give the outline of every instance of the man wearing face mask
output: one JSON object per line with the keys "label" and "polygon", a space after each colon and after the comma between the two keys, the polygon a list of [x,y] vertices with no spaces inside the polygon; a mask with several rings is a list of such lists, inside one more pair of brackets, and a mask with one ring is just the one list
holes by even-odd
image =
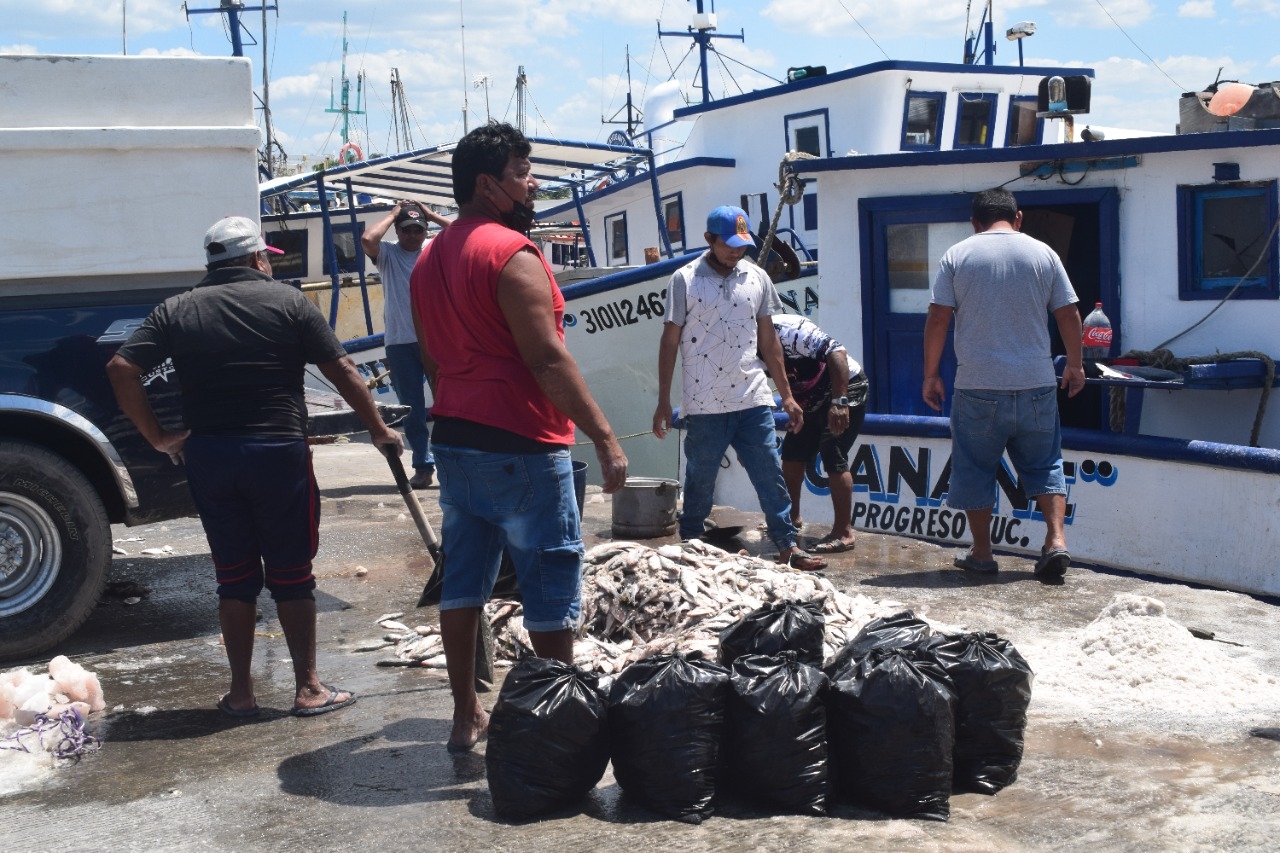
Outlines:
{"label": "man wearing face mask", "polygon": [[538,185],[529,160],[532,145],[511,125],[492,123],[472,131],[458,143],[452,158],[452,179],[459,216],[424,249],[411,275],[411,301],[425,368],[435,393],[433,445],[440,488],[444,561],[440,624],[455,707],[448,749],[467,751],[487,733],[488,717],[475,692],[475,646],[480,612],[494,587],[504,546],[512,558],[522,595],[525,625],[537,655],[572,663],[574,630],[578,625],[582,543],[570,458],[575,424],[594,442],[605,492],[615,492],[625,482],[627,459],[564,344],[564,299],[543,256],[524,234],[533,222],[533,198]]}

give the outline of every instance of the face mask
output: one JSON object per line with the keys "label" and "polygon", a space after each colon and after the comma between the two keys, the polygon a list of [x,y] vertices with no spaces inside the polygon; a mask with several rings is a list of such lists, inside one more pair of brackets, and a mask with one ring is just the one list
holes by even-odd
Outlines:
{"label": "face mask", "polygon": [[513,205],[511,209],[499,214],[500,221],[507,227],[524,234],[530,230],[536,218],[535,210],[521,201],[509,195],[504,188],[501,188],[502,193],[512,201]]}

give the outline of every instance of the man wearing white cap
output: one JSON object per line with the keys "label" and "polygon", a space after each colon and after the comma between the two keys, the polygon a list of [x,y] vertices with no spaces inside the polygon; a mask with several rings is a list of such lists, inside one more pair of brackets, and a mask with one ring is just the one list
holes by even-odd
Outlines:
{"label": "man wearing white cap", "polygon": [[682,363],[682,415],[686,430],[684,501],[679,530],[682,539],[700,537],[712,506],[715,481],[724,453],[732,446],[757,493],[769,537],[779,550],[778,560],[800,570],[817,570],[826,564],[797,547],[797,531],[791,520],[791,501],[783,475],[774,426],[773,397],[764,368],[773,377],[792,432],[800,431],[805,416],[790,391],[781,345],[770,316],[781,310],[781,302],[767,273],[743,257],[753,243],[748,215],[738,207],[721,206],[709,213],[705,235],[709,250],[674,273],[667,291],[665,318],[659,352],[659,391],[652,429],[657,438],[665,438],[673,416],[670,393],[677,353]]}
{"label": "man wearing white cap", "polygon": [[[218,585],[220,623],[231,671],[230,689],[216,704],[228,717],[251,717],[259,713],[251,673],[257,598],[264,584],[273,596],[292,660],[296,686],[291,714],[308,717],[353,704],[355,694],[321,683],[316,670],[316,616],[312,562],[318,547],[319,499],[307,443],[303,377],[306,364],[314,362],[363,421],[376,445],[403,450],[399,434],[385,426],[362,379],[321,313],[295,287],[273,280],[270,253],[255,220],[229,216],[212,225],[204,237],[208,274],[192,289],[158,305],[106,366],[120,407],[154,449],[186,463],[189,486],[209,543]],[[147,398],[142,378],[171,358],[181,386],[184,427],[160,425]]]}

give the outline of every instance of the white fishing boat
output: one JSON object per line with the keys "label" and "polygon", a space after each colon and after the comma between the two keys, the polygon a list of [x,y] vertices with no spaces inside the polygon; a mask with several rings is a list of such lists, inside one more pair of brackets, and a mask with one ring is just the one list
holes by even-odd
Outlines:
{"label": "white fishing boat", "polygon": [[[944,250],[969,234],[969,200],[974,191],[1002,184],[1015,192],[1024,211],[1024,229],[1059,251],[1085,309],[1101,301],[1115,326],[1112,357],[1137,354],[1128,374],[1091,378],[1085,392],[1063,404],[1064,450],[1070,488],[1067,535],[1077,564],[1105,566],[1266,595],[1280,594],[1273,556],[1280,543],[1280,416],[1268,408],[1280,314],[1277,232],[1280,173],[1280,104],[1276,85],[1217,84],[1182,97],[1180,126],[1163,135],[1087,127],[1090,70],[887,62],[803,79],[735,98],[673,110],[672,121],[645,131],[655,153],[658,187],[645,186],[646,175],[620,178],[577,199],[585,232],[602,240],[604,258],[635,261],[638,221],[657,221],[671,246],[671,260],[565,286],[567,341],[619,434],[645,433],[654,408],[661,296],[682,249],[697,250],[702,212],[727,201],[741,203],[757,221],[777,208],[768,192],[786,154],[812,144],[811,157],[789,157],[776,192],[800,198],[781,218],[801,258],[821,258],[810,276],[778,283],[797,311],[815,316],[821,294],[821,324],[865,366],[871,383],[870,413],[855,452],[855,525],[955,545],[970,541],[964,516],[945,507],[950,453],[949,424],[920,400],[924,319],[936,265]],[[1007,467],[992,530],[1000,551],[1032,556],[1043,539],[1043,521]],[[679,448],[641,435],[624,444],[636,475],[679,477]],[[757,510],[753,489],[735,460],[727,457],[716,490],[716,503]],[[832,519],[825,478],[816,459],[809,470],[803,516],[819,528]],[[682,121],[687,127],[679,152],[666,152],[656,143]],[[674,211],[694,225],[678,233],[661,214]],[[943,368],[949,389],[955,363]]]}

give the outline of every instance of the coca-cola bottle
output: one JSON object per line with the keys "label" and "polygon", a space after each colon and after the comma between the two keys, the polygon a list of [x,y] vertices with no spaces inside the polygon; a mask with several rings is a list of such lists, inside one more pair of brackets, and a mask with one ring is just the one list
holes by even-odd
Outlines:
{"label": "coca-cola bottle", "polygon": [[1112,338],[1112,327],[1109,319],[1104,312],[1101,302],[1097,302],[1095,308],[1085,319],[1083,323],[1082,348],[1082,356],[1084,360],[1101,360],[1109,357]]}

